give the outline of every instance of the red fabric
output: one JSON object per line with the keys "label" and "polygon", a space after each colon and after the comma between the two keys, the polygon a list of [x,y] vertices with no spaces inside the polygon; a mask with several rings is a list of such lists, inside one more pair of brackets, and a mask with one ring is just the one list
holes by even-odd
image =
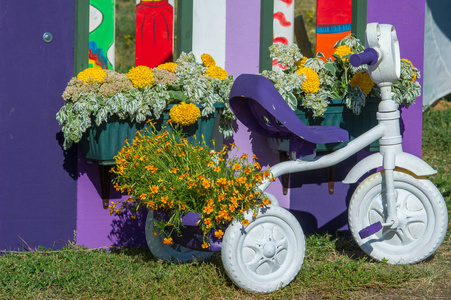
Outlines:
{"label": "red fabric", "polygon": [[173,61],[173,56],[172,52],[173,46],[173,7],[169,4],[167,0],[155,2],[142,2],[137,5],[136,24],[136,55],[135,66],[144,65],[153,68],[163,63]]}
{"label": "red fabric", "polygon": [[317,22],[316,20],[317,27],[323,25],[329,25],[350,24],[352,21],[352,0],[332,0],[334,1],[326,0],[317,0]]}

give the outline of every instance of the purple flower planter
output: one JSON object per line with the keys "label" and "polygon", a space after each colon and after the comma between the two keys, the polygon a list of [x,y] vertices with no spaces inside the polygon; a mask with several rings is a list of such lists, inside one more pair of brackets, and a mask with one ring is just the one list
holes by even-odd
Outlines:
{"label": "purple flower planter", "polygon": [[[214,234],[215,230],[211,230],[208,236],[210,245],[208,248],[202,248],[203,240],[203,234],[201,228],[197,225],[200,221],[200,215],[193,212],[189,212],[182,217],[181,235],[179,237],[175,231],[172,235],[174,242],[182,246],[195,250],[202,251],[217,252],[221,251],[222,239],[218,239]],[[154,211],[154,218],[158,220],[169,221],[170,216],[168,211]]]}

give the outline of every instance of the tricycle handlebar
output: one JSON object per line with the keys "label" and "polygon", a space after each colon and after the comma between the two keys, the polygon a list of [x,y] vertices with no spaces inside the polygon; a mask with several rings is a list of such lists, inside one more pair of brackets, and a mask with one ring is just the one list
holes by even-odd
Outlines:
{"label": "tricycle handlebar", "polygon": [[371,48],[366,48],[363,53],[357,54],[353,54],[350,58],[350,63],[355,67],[357,67],[363,64],[372,65],[376,64],[379,56],[377,51],[375,49]]}

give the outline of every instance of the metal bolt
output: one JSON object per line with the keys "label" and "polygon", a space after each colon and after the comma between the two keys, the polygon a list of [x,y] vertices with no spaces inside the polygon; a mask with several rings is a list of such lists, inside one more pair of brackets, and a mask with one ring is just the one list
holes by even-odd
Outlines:
{"label": "metal bolt", "polygon": [[51,33],[49,32],[45,32],[43,35],[43,39],[46,43],[50,43],[53,39],[53,37]]}

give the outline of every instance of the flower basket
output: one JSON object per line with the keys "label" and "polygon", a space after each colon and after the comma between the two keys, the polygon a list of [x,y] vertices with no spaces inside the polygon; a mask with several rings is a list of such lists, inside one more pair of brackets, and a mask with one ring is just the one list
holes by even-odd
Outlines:
{"label": "flower basket", "polygon": [[[200,251],[217,252],[221,251],[222,240],[217,238],[214,234],[214,230],[211,230],[208,237],[210,241],[210,245],[206,248],[202,248],[203,240],[203,233],[199,225],[201,221],[201,216],[198,214],[193,212],[189,212],[182,217],[180,230],[180,234],[173,232],[171,236],[174,242],[177,244],[190,249]],[[170,217],[170,213],[166,211],[162,210],[154,211],[154,218],[159,221],[169,222]]]}
{"label": "flower basket", "polygon": [[[348,131],[350,140],[355,138],[377,125],[376,113],[378,108],[379,100],[378,98],[366,98],[366,104],[361,110],[360,115],[356,115],[349,109],[346,106],[345,99],[332,99],[323,116],[314,118],[312,111],[301,107],[298,107],[295,111],[296,114],[303,123],[309,126],[334,126],[339,127]],[[287,152],[289,148],[289,141],[281,139],[268,138],[269,147],[274,150]],[[341,148],[347,145],[347,142],[340,142],[342,143],[320,144],[317,145],[317,152],[333,151]],[[378,151],[379,147],[378,140],[367,146],[367,150],[372,151]]]}
{"label": "flower basket", "polygon": [[[97,163],[100,165],[115,165],[114,157],[123,146],[125,140],[133,141],[136,131],[145,129],[146,122],[139,123],[128,120],[120,119],[116,116],[110,116],[107,122],[98,126],[94,125],[89,129],[85,133],[80,141],[81,149],[88,163]],[[218,115],[218,110],[224,107],[223,103],[214,103],[216,109],[213,113],[207,116],[199,118],[196,123],[182,128],[184,133],[188,139],[192,141],[194,134],[199,141],[203,136],[206,143],[211,143],[215,128],[215,120]],[[174,105],[169,105],[155,125],[158,130],[169,120],[169,110]]]}

